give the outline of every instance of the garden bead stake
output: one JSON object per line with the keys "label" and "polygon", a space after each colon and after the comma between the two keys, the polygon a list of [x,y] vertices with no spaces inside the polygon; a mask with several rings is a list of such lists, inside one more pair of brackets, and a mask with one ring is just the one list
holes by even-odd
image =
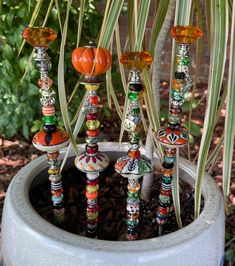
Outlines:
{"label": "garden bead stake", "polygon": [[78,48],[73,51],[72,60],[73,65],[77,71],[81,73],[80,82],[85,85],[86,90],[88,90],[88,97],[87,95],[85,106],[83,111],[86,113],[86,124],[87,128],[86,133],[87,136],[86,141],[85,152],[75,158],[75,166],[81,171],[86,173],[87,181],[86,191],[87,205],[87,237],[95,237],[97,232],[98,214],[98,207],[97,200],[99,187],[98,182],[99,172],[103,171],[109,164],[109,160],[107,156],[99,151],[98,146],[98,139],[100,123],[98,119],[97,106],[99,102],[99,98],[97,95],[97,90],[102,80],[100,76],[110,68],[112,62],[110,52],[104,48],[97,48],[92,40],[87,46]]}
{"label": "garden bead stake", "polygon": [[159,207],[158,207],[156,219],[159,225],[159,233],[161,236],[162,230],[162,225],[166,224],[167,222],[169,212],[172,205],[171,192],[171,186],[176,150],[178,148],[187,144],[189,139],[189,135],[186,129],[181,126],[181,114],[184,101],[184,94],[193,86],[193,81],[189,75],[188,70],[189,58],[189,54],[188,52],[190,44],[202,35],[201,30],[196,27],[190,26],[176,26],[171,29],[171,34],[178,44],[178,52],[176,56],[176,67],[175,78],[172,82],[171,94],[171,101],[168,121],[168,125],[159,130],[156,135],[157,140],[164,146],[164,161],[162,165],[162,179],[159,200]]}
{"label": "garden bead stake", "polygon": [[142,101],[143,86],[140,77],[140,72],[152,62],[152,57],[146,52],[128,52],[121,55],[120,61],[124,66],[130,70],[129,88],[128,97],[130,103],[127,116],[124,122],[124,129],[129,132],[130,146],[129,150],[126,156],[124,156],[118,159],[115,165],[115,170],[124,177],[128,178],[127,207],[127,240],[135,240],[138,238],[139,208],[139,193],[140,185],[138,179],[145,174],[150,173],[152,170],[151,161],[146,157],[142,155],[139,149],[139,142],[140,140],[139,133],[141,129],[141,120],[140,109]]}
{"label": "garden bead stake", "polygon": [[59,150],[67,145],[69,141],[68,135],[64,130],[57,128],[56,124],[55,108],[54,106],[55,100],[53,96],[54,92],[51,90],[52,80],[48,77],[48,73],[51,68],[50,58],[46,51],[50,43],[56,39],[56,34],[54,30],[44,27],[29,27],[24,30],[22,34],[23,38],[32,46],[34,47],[35,51],[34,59],[37,67],[40,73],[40,78],[37,85],[40,87],[41,96],[40,100],[42,105],[43,120],[44,124],[42,130],[37,133],[33,138],[33,145],[39,150],[46,152],[48,160],[49,166],[48,172],[51,183],[51,197],[54,209],[54,216],[57,222],[60,222],[64,220],[64,214],[63,191],[60,170],[60,164],[58,159],[59,155]]}

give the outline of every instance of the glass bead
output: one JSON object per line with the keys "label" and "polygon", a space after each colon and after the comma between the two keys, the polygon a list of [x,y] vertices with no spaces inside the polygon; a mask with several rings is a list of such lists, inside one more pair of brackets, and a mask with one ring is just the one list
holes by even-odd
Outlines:
{"label": "glass bead", "polygon": [[100,98],[96,95],[92,96],[90,96],[89,99],[90,104],[92,104],[97,105],[99,102]]}
{"label": "glass bead", "polygon": [[198,27],[192,26],[176,26],[171,29],[171,33],[172,37],[176,40],[177,43],[186,44],[190,44],[196,40],[196,39],[201,37],[202,36],[202,32]]}
{"label": "glass bead", "polygon": [[162,182],[166,184],[171,184],[172,180],[172,176],[164,176],[163,174],[162,178]]}
{"label": "glass bead", "polygon": [[98,206],[97,205],[93,207],[92,208],[88,206],[87,207],[87,211],[90,212],[94,212],[98,211]]}
{"label": "glass bead", "polygon": [[36,47],[48,47],[50,43],[54,41],[55,40],[57,36],[55,31],[51,29],[44,27],[28,27],[23,31],[22,36],[31,46]]}
{"label": "glass bead", "polygon": [[46,124],[44,125],[48,125],[55,124],[56,120],[56,116],[44,116],[43,118],[43,122]]}
{"label": "glass bead", "polygon": [[189,63],[189,59],[186,57],[181,60],[182,65],[188,65]]}
{"label": "glass bead", "polygon": [[91,144],[96,144],[98,141],[99,140],[95,137],[88,137],[84,140],[86,140],[86,143]]}
{"label": "glass bead", "polygon": [[160,194],[159,196],[159,200],[163,202],[164,203],[168,203],[170,199],[170,197],[164,196]]}
{"label": "glass bead", "polygon": [[43,89],[43,87],[51,87],[53,83],[53,82],[50,78],[46,77],[45,79],[39,79],[38,82],[38,86]]}
{"label": "glass bead", "polygon": [[141,92],[143,89],[143,85],[140,83],[133,83],[129,84],[129,90],[133,92]]}
{"label": "glass bead", "polygon": [[97,191],[98,191],[99,187],[98,185],[94,186],[87,185],[86,188],[86,189],[89,193],[93,193]]}
{"label": "glass bead", "polygon": [[88,219],[93,220],[97,218],[98,216],[98,211],[94,212],[87,212],[86,215]]}
{"label": "glass bead", "polygon": [[98,118],[98,114],[96,113],[90,113],[86,115],[86,119],[89,120],[96,120]]}
{"label": "glass bead", "polygon": [[58,150],[57,152],[51,153],[47,153],[47,156],[48,160],[56,160],[58,157],[60,153],[59,152]]}
{"label": "glass bead", "polygon": [[89,130],[86,130],[86,133],[88,137],[95,137],[99,135],[99,129],[98,128],[94,130],[87,129]]}
{"label": "glass bead", "polygon": [[140,108],[133,108],[131,111],[132,116],[133,115],[137,115],[140,114]]}
{"label": "glass bead", "polygon": [[139,217],[139,212],[137,212],[133,214],[128,213],[127,215],[129,219],[133,221],[133,220],[137,220]]}
{"label": "glass bead", "polygon": [[138,93],[134,92],[130,92],[128,95],[128,99],[131,101],[137,101],[138,99]]}
{"label": "glass bead", "polygon": [[183,72],[175,72],[175,78],[178,79],[182,80],[185,79],[185,73]]}
{"label": "glass bead", "polygon": [[87,144],[85,148],[86,152],[90,154],[94,154],[98,152],[98,145],[92,145],[92,146]]}
{"label": "glass bead", "polygon": [[140,187],[140,185],[138,182],[137,184],[133,186],[129,184],[128,183],[127,187],[130,192],[135,192],[139,191]]}
{"label": "glass bead", "polygon": [[173,163],[174,162],[174,158],[172,157],[168,157],[164,156],[164,161],[167,163]]}
{"label": "glass bead", "polygon": [[43,131],[48,133],[52,133],[56,132],[57,128],[55,124],[52,124],[48,125],[43,125],[42,130],[43,128]]}
{"label": "glass bead", "polygon": [[129,134],[130,142],[133,143],[138,143],[140,139],[140,137],[138,133],[134,132],[130,132]]}
{"label": "glass bead", "polygon": [[181,92],[177,90],[171,89],[171,97],[175,99],[176,100],[181,100],[182,98]]}
{"label": "glass bead", "polygon": [[94,130],[98,128],[99,128],[100,124],[101,123],[97,120],[88,120],[86,123],[87,128],[90,130]]}
{"label": "glass bead", "polygon": [[183,85],[183,81],[175,79],[174,79],[172,83],[172,85],[173,89],[181,91],[179,90],[181,90]]}
{"label": "glass bead", "polygon": [[86,198],[89,199],[96,199],[98,196],[98,192],[91,193],[87,192],[86,193]]}
{"label": "glass bead", "polygon": [[60,169],[48,169],[48,174],[51,175],[59,174],[60,173]]}
{"label": "glass bead", "polygon": [[133,198],[138,198],[139,197],[138,192],[133,193],[128,191],[127,194],[128,197]]}
{"label": "glass bead", "polygon": [[176,123],[180,122],[180,116],[178,115],[171,115],[170,113],[169,118],[169,122],[172,123]]}
{"label": "glass bead", "polygon": [[128,69],[136,69],[141,71],[142,70],[146,67],[151,64],[153,59],[151,55],[145,51],[141,52],[126,52],[120,56],[120,62]]}
{"label": "glass bead", "polygon": [[133,151],[135,150],[132,150],[128,151],[128,156],[134,159],[137,158],[139,158],[141,154],[139,150]]}

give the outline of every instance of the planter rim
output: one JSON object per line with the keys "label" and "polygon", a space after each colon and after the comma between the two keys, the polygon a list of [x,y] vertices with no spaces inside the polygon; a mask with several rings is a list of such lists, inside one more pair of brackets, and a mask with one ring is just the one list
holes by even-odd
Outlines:
{"label": "planter rim", "polygon": [[[47,156],[43,155],[28,164],[19,171],[11,183],[8,190],[8,194],[10,194],[12,199],[10,203],[14,210],[16,218],[30,225],[28,231],[36,238],[42,241],[46,241],[56,249],[64,250],[68,248],[72,254],[81,250],[86,251],[88,256],[90,251],[98,253],[101,249],[103,253],[119,253],[130,251],[133,253],[146,252],[155,254],[163,248],[169,250],[176,245],[182,245],[194,238],[196,238],[206,230],[216,219],[223,204],[221,194],[218,187],[210,176],[205,172],[202,189],[202,193],[205,199],[204,207],[199,217],[190,224],[179,230],[169,234],[160,237],[143,240],[131,241],[112,241],[92,239],[67,232],[51,224],[41,217],[32,207],[27,193],[34,178],[37,174],[41,172],[43,168],[47,166],[46,157]],[[119,150],[117,148],[119,144],[115,142],[101,142],[99,145],[101,151],[127,151],[129,145],[126,143],[121,144]],[[196,166],[186,160],[181,158],[179,163],[182,170],[195,179],[196,177]],[[83,149],[85,145],[78,145],[79,148]],[[27,197],[24,196],[26,192]],[[5,198],[8,199],[9,195]],[[75,155],[71,153],[69,155]]]}

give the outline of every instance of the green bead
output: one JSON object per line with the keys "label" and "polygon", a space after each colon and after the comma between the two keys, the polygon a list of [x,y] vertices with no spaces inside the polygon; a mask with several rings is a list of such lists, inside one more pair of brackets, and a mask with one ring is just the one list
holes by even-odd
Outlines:
{"label": "green bead", "polygon": [[181,92],[173,89],[172,87],[171,92],[171,97],[175,99],[176,100],[181,100],[182,98]]}
{"label": "green bead", "polygon": [[180,116],[178,115],[169,115],[169,122],[173,123],[177,123],[180,122]]}
{"label": "green bead", "polygon": [[162,182],[166,184],[171,184],[172,180],[172,177],[170,177],[162,176]]}
{"label": "green bead", "polygon": [[170,157],[164,156],[164,160],[165,162],[170,164],[173,163],[174,163],[174,157]]}
{"label": "green bead", "polygon": [[138,143],[140,139],[139,133],[133,132],[132,132],[129,134],[130,142],[134,143]]}
{"label": "green bead", "polygon": [[138,115],[140,112],[140,108],[133,108],[131,112],[133,115]]}
{"label": "green bead", "polygon": [[44,116],[43,119],[44,124],[47,125],[55,124],[56,120],[56,116]]}
{"label": "green bead", "polygon": [[170,199],[168,196],[164,196],[160,194],[159,196],[159,200],[163,203],[168,203]]}
{"label": "green bead", "polygon": [[87,128],[90,130],[94,130],[98,128],[99,128],[100,124],[101,123],[97,120],[88,120],[86,123]]}
{"label": "green bead", "polygon": [[189,59],[186,57],[181,60],[182,65],[188,65],[189,63]]}
{"label": "green bead", "polygon": [[130,92],[128,95],[129,100],[132,101],[137,101],[138,99],[138,94],[140,93],[134,92]]}
{"label": "green bead", "polygon": [[127,194],[129,198],[138,198],[139,196],[138,192],[134,192],[134,193],[128,191]]}

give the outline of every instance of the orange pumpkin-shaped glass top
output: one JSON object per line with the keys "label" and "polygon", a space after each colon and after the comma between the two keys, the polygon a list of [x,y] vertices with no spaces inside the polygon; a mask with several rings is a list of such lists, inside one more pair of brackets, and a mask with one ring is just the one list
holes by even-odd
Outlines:
{"label": "orange pumpkin-shaped glass top", "polygon": [[196,40],[196,39],[201,37],[202,36],[202,32],[198,27],[190,26],[176,26],[171,29],[171,33],[172,37],[176,40],[177,43],[186,44],[190,44]]}
{"label": "orange pumpkin-shaped glass top", "polygon": [[96,48],[95,44],[91,41],[88,46],[76,48],[73,52],[72,55],[72,61],[73,65],[78,72],[84,75],[88,82],[90,77],[91,78],[98,77],[109,69],[112,63],[112,61],[110,53],[106,48]]}
{"label": "orange pumpkin-shaped glass top", "polygon": [[56,39],[57,35],[55,31],[51,29],[44,27],[28,27],[23,31],[22,36],[31,46],[36,47],[48,47],[50,43],[54,41]]}

